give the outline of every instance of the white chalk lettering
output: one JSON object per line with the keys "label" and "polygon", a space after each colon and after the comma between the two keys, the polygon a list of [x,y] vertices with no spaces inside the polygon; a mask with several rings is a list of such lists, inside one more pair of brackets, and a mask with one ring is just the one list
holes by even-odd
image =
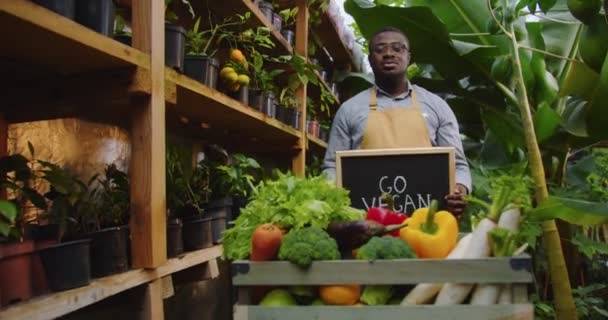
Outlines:
{"label": "white chalk lettering", "polygon": [[[401,194],[405,191],[407,187],[407,183],[406,179],[402,176],[398,176],[396,177],[395,177],[393,185],[394,189],[397,193]],[[401,182],[401,188],[398,187],[398,182]]]}
{"label": "white chalk lettering", "polygon": [[[416,210],[416,206],[412,198],[409,194],[406,194],[405,197],[405,202],[404,204],[405,212],[412,212]],[[408,210],[408,206],[412,205],[412,210],[410,211]]]}
{"label": "white chalk lettering", "polygon": [[398,202],[400,201],[398,200],[400,196],[398,195],[393,195],[393,197],[394,211],[399,212],[403,212],[404,206]]}
{"label": "white chalk lettering", "polygon": [[420,208],[429,207],[431,202],[431,194],[426,194],[426,203],[425,200],[421,194],[419,194],[417,195],[418,199],[418,208]]}
{"label": "white chalk lettering", "polygon": [[[366,210],[369,210],[370,206],[367,202],[365,198],[363,196],[361,199],[366,208]],[[373,198],[372,199],[371,207],[375,207],[376,199],[375,197]]]}
{"label": "white chalk lettering", "polygon": [[390,193],[392,192],[392,188],[389,184],[387,187],[389,189],[385,189],[383,186],[383,180],[384,182],[387,178],[388,180],[388,176],[383,176],[379,181],[379,189],[381,193]]}

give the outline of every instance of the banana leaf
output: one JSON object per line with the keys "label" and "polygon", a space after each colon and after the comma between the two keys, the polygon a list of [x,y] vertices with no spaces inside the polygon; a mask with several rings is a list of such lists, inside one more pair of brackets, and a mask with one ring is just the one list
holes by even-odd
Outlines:
{"label": "banana leaf", "polygon": [[530,211],[529,218],[536,221],[542,221],[556,219],[560,219],[572,224],[586,226],[608,224],[608,203],[592,202],[588,201],[554,196],[550,196],[548,199]]}

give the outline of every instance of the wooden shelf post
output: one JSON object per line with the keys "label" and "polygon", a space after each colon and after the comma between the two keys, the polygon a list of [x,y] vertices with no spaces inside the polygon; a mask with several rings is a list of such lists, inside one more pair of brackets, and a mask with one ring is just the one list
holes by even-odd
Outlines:
{"label": "wooden shelf post", "polygon": [[150,96],[142,98],[132,98],[135,105],[133,114],[131,131],[132,139],[132,150],[130,170],[131,180],[131,227],[133,262],[133,268],[155,268],[166,262],[166,212],[165,189],[165,119],[164,78],[164,0],[133,0],[132,20],[133,30],[133,47],[149,54],[151,58],[150,75]]}
{"label": "wooden shelf post", "polygon": [[[296,94],[296,98],[300,105],[301,116],[300,119],[301,137],[298,141],[297,148],[299,149],[299,153],[293,158],[292,169],[296,175],[305,176],[306,158],[306,152],[307,130],[306,126],[307,94],[307,86],[305,85],[299,88]],[[297,0],[296,2],[298,9],[296,20],[295,53],[302,56],[306,59],[308,58],[308,35],[309,13],[306,0]]]}

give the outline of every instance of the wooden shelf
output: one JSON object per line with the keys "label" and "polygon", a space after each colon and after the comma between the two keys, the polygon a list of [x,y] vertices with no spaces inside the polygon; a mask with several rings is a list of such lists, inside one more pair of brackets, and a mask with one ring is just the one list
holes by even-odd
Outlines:
{"label": "wooden shelf", "polygon": [[89,29],[75,22],[31,2],[22,0],[1,0],[0,5],[0,60],[4,66],[27,65],[29,69],[35,69],[62,74],[66,74],[104,69],[131,67],[141,67],[149,69],[151,59],[148,55]]}
{"label": "wooden shelf", "polygon": [[328,143],[324,141],[317,137],[311,135],[307,135],[307,149],[312,151],[312,152],[324,154],[328,146]]}
{"label": "wooden shelf", "polygon": [[202,264],[221,257],[223,249],[220,245],[209,248],[187,253],[175,258],[169,259],[165,264],[154,270],[139,269],[94,280],[87,286],[42,296],[14,305],[0,311],[0,319],[7,320],[17,319],[22,320],[33,320],[54,319],[100,301],[116,294],[194,266]]}
{"label": "wooden shelf", "polygon": [[321,23],[318,28],[317,33],[321,41],[334,60],[334,62],[338,67],[349,66],[354,67],[352,52],[347,48],[346,44],[342,41],[337,28],[333,21],[326,11],[322,16]]}
{"label": "wooden shelf", "polygon": [[258,148],[269,148],[276,151],[280,150],[287,151],[300,139],[301,133],[293,128],[250,107],[245,105],[218,91],[205,86],[194,80],[171,69],[166,69],[166,84],[167,112],[174,114],[190,123],[202,128],[207,128],[211,131],[217,130],[229,140],[236,140],[243,144],[254,145]]}
{"label": "wooden shelf", "polygon": [[[243,14],[250,11],[252,15],[250,21],[252,27],[257,27],[261,26],[269,28],[273,37],[277,42],[275,48],[272,53],[275,54],[282,55],[291,54],[293,50],[292,46],[287,41],[265,16],[259,8],[250,0],[225,0],[221,1],[209,1],[212,3],[214,11],[226,16],[232,15],[236,13]],[[202,6],[203,1],[200,2]]]}

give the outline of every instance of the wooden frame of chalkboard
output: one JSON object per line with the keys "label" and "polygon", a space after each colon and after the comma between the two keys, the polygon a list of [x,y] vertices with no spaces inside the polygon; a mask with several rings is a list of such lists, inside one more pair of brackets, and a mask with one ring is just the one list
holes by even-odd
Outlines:
{"label": "wooden frame of chalkboard", "polygon": [[[445,204],[443,196],[439,198],[439,190],[447,196],[455,187],[455,149],[451,147],[431,147],[429,148],[400,148],[382,149],[348,150],[336,152],[336,182],[339,187],[343,187],[351,191],[351,200],[354,207],[362,209],[379,206],[384,206],[380,199],[380,193],[390,189],[389,193],[397,197],[396,193],[404,193],[409,181],[417,179],[427,185],[420,188],[423,189],[436,188],[433,197],[440,201],[442,208]],[[402,201],[401,208],[396,204],[395,211],[404,212],[411,212],[411,209],[420,207],[424,204],[428,204],[429,194],[417,194],[418,199],[412,196],[406,200],[402,199],[397,200]],[[396,176],[392,178],[388,176],[402,169],[391,167],[390,160],[400,158],[400,163],[412,162],[412,166],[403,166],[403,172],[409,172],[410,177]],[[345,184],[343,170],[356,171],[357,179],[366,186],[354,187],[351,176]],[[377,179],[382,174],[386,174],[387,180],[393,180],[393,187],[389,181],[382,182]],[[427,178],[443,185],[429,186],[429,182],[423,180]],[[371,183],[376,189],[374,194],[369,190],[363,190]],[[367,166],[361,160],[374,160],[374,165]],[[423,170],[425,165],[431,165],[434,170]],[[359,162],[348,166],[351,159]],[[415,187],[420,183],[409,183]],[[384,189],[381,185],[389,183]],[[375,174],[374,170],[382,173]],[[434,156],[440,156],[439,160]],[[400,181],[397,177],[403,178]]]}

